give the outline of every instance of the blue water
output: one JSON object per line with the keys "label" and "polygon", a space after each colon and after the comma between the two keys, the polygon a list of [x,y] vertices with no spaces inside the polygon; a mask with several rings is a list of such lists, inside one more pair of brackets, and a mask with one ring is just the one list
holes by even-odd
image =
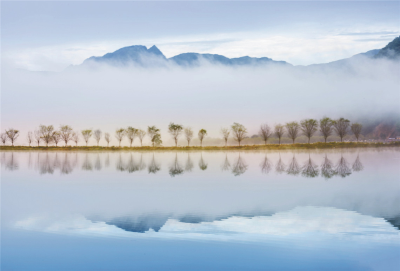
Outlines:
{"label": "blue water", "polygon": [[400,149],[361,149],[360,150],[272,152],[154,152],[101,152],[97,153],[73,152],[1,152],[1,270],[400,270]]}

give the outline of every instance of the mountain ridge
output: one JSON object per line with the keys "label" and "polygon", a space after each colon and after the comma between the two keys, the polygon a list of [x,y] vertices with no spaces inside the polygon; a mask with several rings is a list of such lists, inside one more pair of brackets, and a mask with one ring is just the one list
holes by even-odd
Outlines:
{"label": "mountain ridge", "polygon": [[[236,67],[245,66],[261,66],[272,65],[295,66],[285,61],[279,61],[266,57],[255,57],[245,56],[234,58],[229,58],[223,55],[215,54],[204,54],[192,52],[182,53],[172,57],[167,58],[155,44],[149,48],[142,45],[133,45],[131,46],[123,47],[113,52],[108,53],[102,56],[93,56],[84,60],[82,64],[77,66],[95,65],[99,63],[113,66],[122,67],[130,65],[135,65],[143,67],[164,67],[171,64],[182,67],[198,67],[206,63],[217,65]],[[375,49],[362,53],[357,54],[349,58],[342,59],[326,63],[313,64],[305,66],[310,68],[321,67],[334,67],[338,68],[350,65],[356,60],[364,58],[375,59],[381,58],[394,59],[400,59],[400,37],[397,37],[381,49]]]}

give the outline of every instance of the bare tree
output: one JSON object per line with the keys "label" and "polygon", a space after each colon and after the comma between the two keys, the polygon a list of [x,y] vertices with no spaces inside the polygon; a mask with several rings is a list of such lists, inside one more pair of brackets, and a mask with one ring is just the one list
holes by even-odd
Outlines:
{"label": "bare tree", "polygon": [[33,134],[30,130],[27,135],[27,140],[30,148],[32,141],[33,143]]}
{"label": "bare tree", "polygon": [[315,133],[318,129],[318,121],[314,119],[305,119],[300,122],[300,127],[303,133],[308,139],[308,143],[310,144],[310,140],[311,138]]}
{"label": "bare tree", "polygon": [[56,131],[55,131],[52,136],[53,140],[52,140],[55,144],[57,148],[58,143],[62,140],[62,138],[60,132]]}
{"label": "bare tree", "polygon": [[193,136],[193,132],[192,128],[188,127],[187,126],[184,130],[185,137],[188,143],[188,146],[190,146],[190,141],[192,140]]}
{"label": "bare tree", "polygon": [[359,137],[361,133],[362,129],[362,124],[358,123],[353,123],[351,126],[351,130],[356,138],[358,143],[359,140]]}
{"label": "bare tree", "polygon": [[278,136],[279,144],[281,144],[281,139],[284,134],[285,130],[284,131],[284,126],[280,124],[276,124],[278,125],[275,125],[274,133],[277,138]]}
{"label": "bare tree", "polygon": [[221,128],[220,132],[222,135],[225,142],[225,147],[227,146],[227,142],[230,134],[230,130],[227,128]]}
{"label": "bare tree", "polygon": [[71,127],[67,125],[61,125],[60,129],[60,133],[61,137],[65,144],[65,146],[67,146],[69,141],[73,138],[72,137],[73,131]]}
{"label": "bare tree", "polygon": [[54,127],[51,125],[48,126],[42,125],[39,126],[39,130],[42,140],[45,142],[46,146],[47,148],[48,146],[53,140]]}
{"label": "bare tree", "polygon": [[183,129],[183,126],[178,124],[170,123],[168,128],[168,132],[170,133],[174,140],[175,142],[176,147],[177,145],[178,139]]}
{"label": "bare tree", "polygon": [[287,123],[286,126],[287,132],[289,137],[292,139],[294,145],[295,140],[298,136],[298,135],[300,128],[299,124],[296,122],[289,122],[291,123]]}
{"label": "bare tree", "polygon": [[265,144],[266,145],[269,138],[271,137],[272,133],[271,128],[266,124],[264,124],[260,126],[259,134],[262,139],[264,140]]}
{"label": "bare tree", "polygon": [[35,130],[34,133],[34,137],[36,144],[37,142],[38,148],[40,144],[41,139],[42,140],[40,131],[39,130]]}
{"label": "bare tree", "polygon": [[237,141],[240,147],[240,145],[241,141],[246,138],[247,133],[247,129],[241,124],[237,123],[234,123],[231,127],[231,128],[235,141]]}
{"label": "bare tree", "polygon": [[333,130],[332,125],[333,127],[333,122],[330,118],[326,117],[320,120],[320,131],[322,134],[325,140],[325,144],[327,142],[327,138],[331,135]]}
{"label": "bare tree", "polygon": [[333,126],[338,136],[340,137],[342,143],[343,140],[343,138],[347,133],[347,131],[350,125],[350,121],[346,119],[342,118],[339,119],[334,121],[333,122]]}
{"label": "bare tree", "polygon": [[12,145],[13,147],[14,145],[14,143],[19,136],[19,130],[16,130],[12,128],[9,128],[11,129],[5,131],[6,134],[10,141],[11,141]]}
{"label": "bare tree", "polygon": [[101,140],[102,134],[101,130],[100,129],[96,129],[98,130],[95,130],[93,134],[95,139],[97,143],[97,146],[99,146],[99,141]]}
{"label": "bare tree", "polygon": [[126,135],[129,141],[130,145],[131,148],[132,146],[132,144],[134,140],[137,135],[138,129],[134,128],[130,126],[126,129]]}
{"label": "bare tree", "polygon": [[119,129],[117,129],[116,132],[115,136],[119,142],[119,147],[121,147],[121,142],[125,136],[126,134],[126,133],[125,129],[121,128]]}
{"label": "bare tree", "polygon": [[88,142],[91,137],[92,137],[93,133],[94,132],[90,129],[86,129],[88,130],[82,130],[81,133],[86,143],[86,146],[88,146]]}
{"label": "bare tree", "polygon": [[72,135],[71,140],[72,138],[72,141],[76,143],[76,146],[78,146],[79,138],[79,134],[77,132],[73,132]]}
{"label": "bare tree", "polygon": [[202,143],[205,136],[207,135],[207,131],[205,129],[201,129],[198,133],[198,137],[201,143],[201,147],[202,147]]}
{"label": "bare tree", "polygon": [[144,138],[145,137],[146,133],[144,130],[138,129],[137,134],[138,137],[140,141],[141,145],[142,147],[143,145],[142,143]]}
{"label": "bare tree", "polygon": [[111,141],[110,134],[109,133],[105,133],[104,137],[107,143],[107,147],[109,147],[110,139]]}
{"label": "bare tree", "polygon": [[154,148],[155,145],[161,145],[162,143],[160,131],[161,130],[155,127],[157,126],[150,126],[148,127],[148,131],[147,133],[150,138],[151,142]]}
{"label": "bare tree", "polygon": [[6,133],[1,133],[0,135],[0,139],[3,145],[5,145],[7,143],[8,139],[8,137]]}

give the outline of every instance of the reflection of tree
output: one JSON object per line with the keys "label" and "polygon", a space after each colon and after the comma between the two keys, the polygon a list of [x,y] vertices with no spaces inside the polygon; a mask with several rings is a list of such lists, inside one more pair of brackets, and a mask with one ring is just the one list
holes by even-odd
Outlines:
{"label": "reflection of tree", "polygon": [[133,155],[131,153],[130,158],[126,167],[126,170],[130,173],[143,170],[146,166],[143,161],[142,154],[139,162],[137,162],[133,159]]}
{"label": "reflection of tree", "polygon": [[315,164],[314,163],[309,154],[309,158],[308,160],[302,168],[302,176],[309,178],[313,178],[318,176],[319,174],[318,166]]}
{"label": "reflection of tree", "polygon": [[117,160],[116,169],[120,171],[125,171],[125,166],[123,161],[122,158],[121,153],[119,156],[119,159]]}
{"label": "reflection of tree", "polygon": [[353,171],[357,172],[362,171],[364,167],[363,166],[360,160],[360,159],[358,154],[357,157],[355,161],[352,166]]}
{"label": "reflection of tree", "polygon": [[343,178],[351,174],[352,173],[350,167],[349,169],[349,165],[346,160],[342,155],[341,157],[335,168],[335,173]]}
{"label": "reflection of tree", "polygon": [[301,170],[296,158],[295,157],[294,155],[293,158],[292,158],[290,163],[286,171],[287,174],[296,176],[297,175],[299,174]]}
{"label": "reflection of tree", "polygon": [[208,166],[209,165],[205,163],[201,154],[201,158],[199,162],[199,168],[204,171],[205,170],[206,170]]}
{"label": "reflection of tree", "polygon": [[82,170],[91,171],[93,170],[93,166],[90,160],[89,159],[88,154],[86,154],[84,161],[82,165]]}
{"label": "reflection of tree", "polygon": [[224,162],[221,166],[221,170],[223,171],[227,171],[230,170],[231,165],[230,164],[226,153],[226,156]]}
{"label": "reflection of tree", "polygon": [[188,152],[188,156],[185,167],[185,171],[190,172],[191,172],[194,166],[192,161],[190,157],[190,155]]}
{"label": "reflection of tree", "polygon": [[110,156],[108,152],[107,157],[105,161],[105,167],[109,167],[110,163]]}
{"label": "reflection of tree", "polygon": [[148,172],[151,173],[155,174],[156,173],[161,169],[160,165],[156,162],[154,155],[154,153],[151,161],[148,167]]}
{"label": "reflection of tree", "polygon": [[101,170],[102,168],[101,162],[100,160],[100,156],[98,153],[97,156],[94,167],[96,170]]}
{"label": "reflection of tree", "polygon": [[72,165],[68,155],[69,154],[65,153],[64,159],[61,164],[61,169],[60,167],[61,174],[68,174],[72,172],[73,170],[73,165]]}
{"label": "reflection of tree", "polygon": [[325,155],[324,160],[321,166],[321,175],[326,179],[332,178],[336,173],[333,167],[333,163],[327,158],[327,155]]}
{"label": "reflection of tree", "polygon": [[279,154],[279,159],[275,167],[276,172],[280,174],[281,174],[286,171],[286,166],[283,162]]}
{"label": "reflection of tree", "polygon": [[175,159],[173,163],[169,169],[169,173],[171,177],[175,177],[174,176],[182,174],[184,171],[180,164],[179,163],[177,156],[177,153]]}
{"label": "reflection of tree", "polygon": [[268,156],[265,156],[265,157],[261,164],[260,165],[262,172],[262,173],[267,174],[271,171],[272,167],[273,166],[271,161],[266,157]]}
{"label": "reflection of tree", "polygon": [[40,159],[43,157],[42,155],[38,156],[39,173],[42,174],[48,174],[46,173],[53,174],[54,172],[54,164],[51,160],[48,153],[46,153],[44,159]]}
{"label": "reflection of tree", "polygon": [[234,176],[238,176],[246,172],[248,167],[248,166],[245,162],[240,156],[240,153],[239,156],[237,160],[233,165],[232,170],[232,174],[233,172]]}
{"label": "reflection of tree", "polygon": [[5,169],[9,170],[10,171],[18,170],[19,166],[18,167],[18,163],[15,157],[14,158],[14,153],[12,152],[9,158],[8,160],[7,158],[5,165]]}

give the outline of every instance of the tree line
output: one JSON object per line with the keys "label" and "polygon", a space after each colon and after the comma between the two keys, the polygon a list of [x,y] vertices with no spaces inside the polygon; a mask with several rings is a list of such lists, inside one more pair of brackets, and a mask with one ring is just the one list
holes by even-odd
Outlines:
{"label": "tree line", "polygon": [[[334,133],[339,136],[341,141],[351,131],[358,142],[363,126],[359,123],[350,123],[349,119],[341,118],[335,120],[325,117],[320,120],[312,119],[305,119],[299,122],[294,121],[283,124],[277,124],[272,128],[267,124],[262,124],[259,129],[258,134],[266,144],[272,136],[277,137],[280,145],[283,136],[286,135],[292,140],[293,144],[300,135],[305,135],[308,139],[308,144],[317,131],[321,133],[326,143],[329,136]],[[61,125],[57,131],[53,125],[40,125],[38,129],[32,132],[30,130],[27,135],[27,140],[30,147],[32,143],[38,146],[43,143],[46,147],[54,143],[57,147],[61,142],[67,147],[69,142],[73,142],[77,145],[82,138],[88,147],[90,138],[94,138],[98,145],[103,138],[106,142],[108,147],[111,140],[111,133],[104,133],[100,130],[86,129],[79,132],[75,131],[68,125]],[[114,136],[119,143],[119,147],[121,147],[121,140],[127,138],[131,148],[136,137],[140,142],[143,147],[143,140],[147,134],[153,147],[162,145],[160,129],[155,126],[148,126],[147,131],[139,129],[130,126],[126,128],[120,128],[116,130]],[[220,132],[224,141],[226,147],[229,138],[233,138],[240,146],[242,141],[248,137],[248,130],[243,124],[235,123],[228,128],[221,128]],[[183,135],[189,147],[194,135],[194,130],[190,127],[185,127],[179,124],[169,123],[168,130],[177,147],[179,138]],[[3,145],[10,141],[13,147],[20,134],[19,130],[11,128],[0,134],[0,139]],[[207,130],[201,129],[196,133],[202,147],[204,138],[207,136]]]}

